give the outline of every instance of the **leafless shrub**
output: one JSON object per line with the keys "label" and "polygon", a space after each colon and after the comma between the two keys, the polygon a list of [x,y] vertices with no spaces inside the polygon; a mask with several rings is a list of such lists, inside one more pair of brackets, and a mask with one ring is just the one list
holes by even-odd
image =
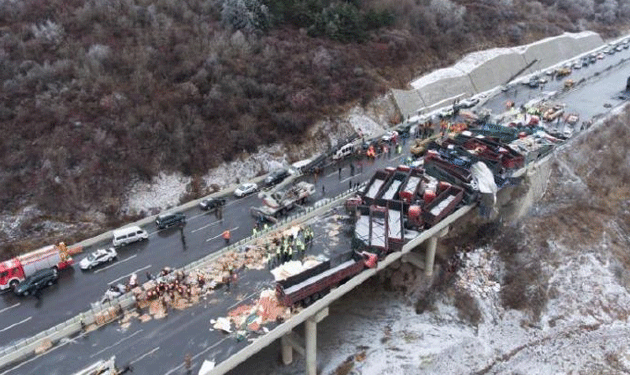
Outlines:
{"label": "leafless shrub", "polygon": [[454,296],[454,305],[458,310],[458,315],[460,319],[464,320],[473,325],[477,326],[483,319],[482,315],[477,302],[471,295],[462,291],[458,289]]}
{"label": "leafless shrub", "polygon": [[63,40],[64,34],[64,27],[53,22],[48,19],[45,23],[37,25],[32,25],[31,30],[35,38],[45,43],[52,45],[58,45]]}

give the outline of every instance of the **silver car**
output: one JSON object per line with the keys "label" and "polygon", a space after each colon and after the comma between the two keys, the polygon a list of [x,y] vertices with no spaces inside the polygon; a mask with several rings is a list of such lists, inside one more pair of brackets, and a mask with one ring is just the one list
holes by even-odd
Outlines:
{"label": "silver car", "polygon": [[246,183],[239,186],[239,187],[234,190],[234,195],[239,198],[254,193],[258,190],[258,187],[256,183]]}
{"label": "silver car", "polygon": [[95,251],[91,253],[80,261],[79,265],[82,270],[88,270],[93,268],[103,263],[111,262],[117,258],[117,253],[113,247],[109,248],[101,249]]}

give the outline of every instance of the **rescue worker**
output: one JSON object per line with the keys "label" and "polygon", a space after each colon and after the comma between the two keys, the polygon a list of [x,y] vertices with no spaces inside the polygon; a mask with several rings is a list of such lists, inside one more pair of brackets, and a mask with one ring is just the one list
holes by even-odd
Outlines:
{"label": "rescue worker", "polygon": [[270,270],[274,268],[275,268],[273,264],[273,258],[271,254],[267,254],[267,261],[268,269]]}
{"label": "rescue worker", "polygon": [[223,240],[224,239],[226,244],[229,244],[231,235],[229,228],[222,233]]}
{"label": "rescue worker", "polygon": [[305,249],[304,243],[298,238],[296,241],[296,245],[298,253],[298,256],[300,259],[303,258]]}
{"label": "rescue worker", "polygon": [[252,229],[252,235],[255,237],[257,235],[258,231],[258,224],[256,224]]}
{"label": "rescue worker", "polygon": [[290,246],[288,250],[288,261],[294,260],[293,259],[293,246]]}
{"label": "rescue worker", "polygon": [[184,361],[184,365],[187,374],[191,374],[192,372],[192,358],[191,354],[187,353],[185,356]]}
{"label": "rescue worker", "polygon": [[276,247],[276,264],[280,265],[281,264],[283,263],[281,261],[282,257],[282,248],[281,250],[280,245],[279,245],[277,246]]}
{"label": "rescue worker", "polygon": [[268,224],[265,222],[263,225],[263,231],[267,231],[268,229]]}

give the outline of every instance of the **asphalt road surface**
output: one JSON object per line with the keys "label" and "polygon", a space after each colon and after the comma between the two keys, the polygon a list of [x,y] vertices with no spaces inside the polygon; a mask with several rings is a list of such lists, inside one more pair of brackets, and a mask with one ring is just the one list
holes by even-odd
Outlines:
{"label": "asphalt road surface", "polygon": [[[220,223],[213,214],[194,208],[186,212],[188,221],[183,231],[186,244],[184,249],[181,230],[175,228],[158,231],[153,224],[145,228],[150,234],[149,241],[128,246],[119,250],[119,261],[88,272],[82,272],[78,269],[62,272],[58,285],[45,289],[39,301],[33,297],[18,298],[11,293],[3,293],[0,302],[1,333],[0,345],[5,345],[17,339],[33,335],[88,309],[90,303],[99,300],[109,284],[125,280],[135,271],[142,280],[146,271],[155,273],[165,266],[179,267],[225,247],[220,235],[224,229],[231,229],[233,241],[249,236],[255,221],[249,214],[249,207],[261,204],[260,199],[254,195],[237,200],[229,199],[223,213],[224,221]],[[166,319],[141,323],[134,322],[127,330],[122,330],[118,324],[111,324],[98,330],[67,341],[45,354],[8,369],[1,370],[0,374],[69,374],[100,359],[116,355],[118,364],[132,363],[137,373],[174,374],[184,373],[183,358],[186,353],[192,353],[195,374],[204,359],[223,360],[246,345],[246,340],[239,342],[217,331],[210,331],[210,319],[225,315],[228,310],[255,297],[259,289],[270,283],[271,277],[268,271],[251,271],[239,281],[237,289],[229,292],[219,289],[203,303],[183,311],[171,311]],[[579,81],[580,75],[593,76],[596,70],[604,71],[556,99],[567,104],[567,112],[578,112],[582,120],[607,112],[604,102],[616,107],[621,101],[615,97],[623,89],[630,72],[630,63],[617,64],[624,58],[630,57],[628,49],[597,62],[594,66],[581,69],[568,78]],[[407,155],[403,154],[382,157],[373,162],[364,162],[362,169],[356,167],[354,176],[350,176],[349,160],[341,163],[341,175],[337,165],[329,166],[316,182],[312,176],[304,177],[317,185],[317,195],[310,200],[311,204],[322,197],[322,186],[325,186],[326,195],[333,196],[348,189],[349,182],[365,182],[376,169],[400,164],[401,158]],[[548,83],[543,90],[519,86],[516,92],[504,92],[489,100],[486,106],[500,112],[506,100],[514,100],[518,106],[539,95],[560,86],[561,82]],[[325,231],[316,228],[315,252],[332,254],[348,249],[348,244],[338,238],[333,241],[321,236]],[[326,225],[326,218],[319,218],[313,225]],[[108,242],[93,247],[109,246]]]}

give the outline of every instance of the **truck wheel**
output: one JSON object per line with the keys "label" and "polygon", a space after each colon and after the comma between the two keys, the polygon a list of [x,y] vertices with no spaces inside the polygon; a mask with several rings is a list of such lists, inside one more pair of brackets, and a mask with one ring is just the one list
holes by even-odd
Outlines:
{"label": "truck wheel", "polygon": [[27,290],[23,292],[22,294],[23,296],[27,296],[31,293]]}
{"label": "truck wheel", "polygon": [[12,280],[9,284],[11,288],[11,289],[15,289],[19,284],[19,281],[17,280]]}

